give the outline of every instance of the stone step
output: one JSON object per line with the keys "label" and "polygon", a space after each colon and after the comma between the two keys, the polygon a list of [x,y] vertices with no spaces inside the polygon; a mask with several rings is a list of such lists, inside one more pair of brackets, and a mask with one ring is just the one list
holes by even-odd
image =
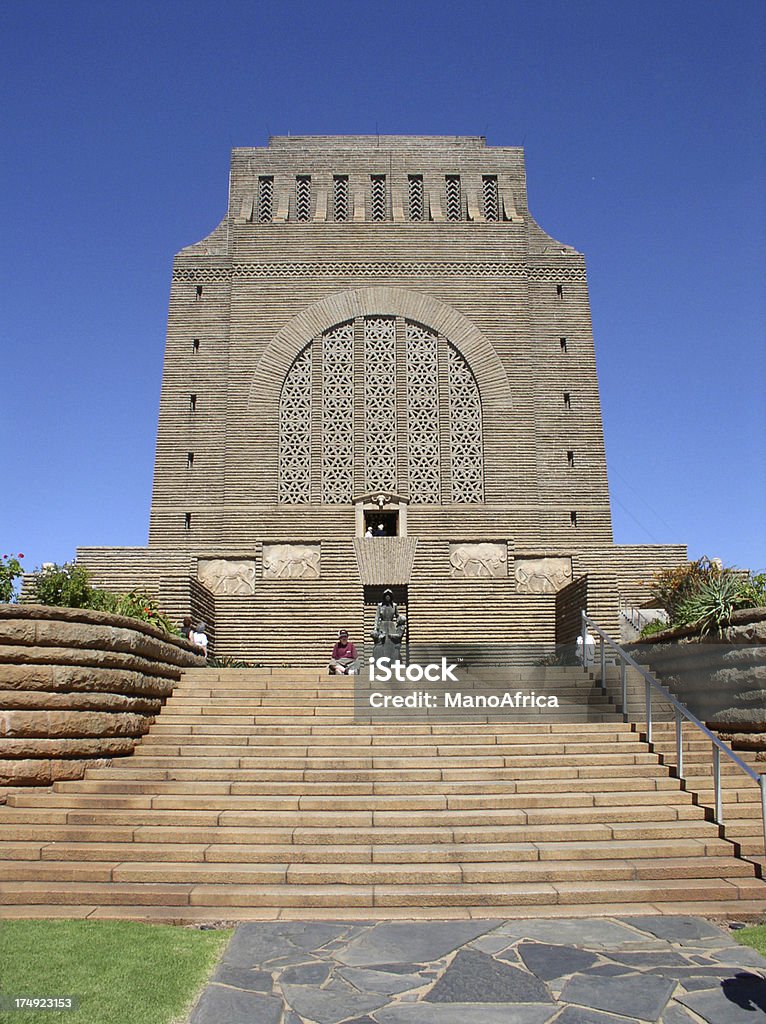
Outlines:
{"label": "stone step", "polygon": [[[52,787],[53,793],[106,794],[137,794],[158,795],[195,793],[201,796],[228,795],[256,796],[261,795],[382,795],[386,796],[435,793],[477,795],[521,793],[593,792],[593,780],[581,779],[550,779],[540,777],[529,781],[521,780],[495,781],[483,780],[480,785],[474,780],[459,781],[427,780],[396,782],[323,782],[301,781],[244,782],[220,781],[201,782],[194,780],[169,782],[108,779],[103,781],[87,779],[57,782]],[[629,777],[601,780],[599,787],[602,793],[641,793],[679,789],[678,780],[662,777]]]}
{"label": "stone step", "polygon": [[[189,906],[214,908],[247,907],[377,907],[480,906],[505,907],[571,904],[612,903],[615,897],[615,884],[611,881],[595,881],[491,883],[344,885],[248,884],[158,883],[60,881],[56,882],[10,881],[4,885],[3,898],[6,904],[136,905]],[[616,891],[625,902],[729,901],[737,899],[763,900],[766,884],[757,879],[739,878],[728,880],[704,877],[658,879],[622,879]]]}
{"label": "stone step", "polygon": [[[640,792],[596,793],[588,792],[570,793],[564,789],[544,794],[533,793],[493,794],[480,793],[458,794],[354,794],[350,795],[272,794],[251,795],[243,794],[205,795],[191,792],[192,786],[188,793],[119,795],[115,794],[80,794],[69,791],[43,794],[15,794],[8,797],[8,807],[121,809],[258,810],[377,810],[400,809],[414,814],[422,810],[471,810],[537,807],[570,808],[597,806],[628,807],[658,804],[691,804],[689,796],[681,790],[666,791],[660,796],[656,791]],[[741,817],[751,817],[750,810],[754,807],[760,814],[760,805],[743,805]]]}
{"label": "stone step", "polygon": [[[86,780],[119,780],[127,778],[148,781],[218,781],[229,780],[233,783],[262,781],[349,782],[383,782],[474,781],[506,781],[535,784],[541,780],[552,782],[561,779],[600,780],[605,774],[600,766],[541,767],[536,765],[511,767],[501,766],[477,767],[473,765],[458,767],[420,766],[392,769],[378,767],[361,769],[328,768],[324,769],[305,768],[283,769],[212,767],[190,765],[179,768],[177,760],[162,761],[160,767],[142,767],[132,758],[119,763],[116,759],[112,768],[87,769],[84,776]],[[656,761],[638,764],[610,765],[608,775],[610,780],[641,778],[668,781],[667,772]]]}
{"label": "stone step", "polygon": [[334,808],[330,810],[239,810],[201,809],[179,810],[157,808],[129,809],[89,808],[85,809],[8,807],[0,808],[0,828],[9,825],[38,824],[126,825],[130,826],[157,825],[196,826],[234,825],[249,826],[274,824],[299,829],[304,827],[441,826],[459,827],[489,825],[496,826],[633,822],[631,823],[703,819],[704,809],[690,804],[663,803],[646,806],[555,807],[496,809],[479,808],[473,810],[459,809],[417,810],[415,823],[411,810],[359,810]]}
{"label": "stone step", "polygon": [[[378,752],[369,756],[333,756],[327,753],[321,754],[286,756],[271,756],[254,752],[246,756],[207,755],[185,748],[183,753],[160,753],[139,748],[132,756],[136,768],[164,767],[171,761],[176,768],[266,769],[339,770],[364,770],[408,768],[441,768],[445,759],[431,753],[418,756],[395,756]],[[603,755],[573,754],[540,756],[489,754],[483,756],[451,755],[449,759],[450,768],[464,768],[581,767],[609,773],[614,769],[643,764],[657,764],[656,757],[650,753],[627,753],[611,752]]]}
{"label": "stone step", "polygon": [[381,739],[368,743],[351,744],[343,743],[322,744],[310,741],[306,744],[274,744],[259,737],[229,739],[202,737],[184,737],[177,745],[165,737],[146,736],[140,741],[135,756],[218,756],[224,748],[226,756],[299,757],[381,757],[474,757],[523,756],[528,757],[582,755],[593,761],[597,755],[622,756],[630,754],[639,754],[654,757],[639,741],[627,741],[619,743],[592,743],[563,740],[559,745],[553,742],[532,744],[504,742],[500,743],[461,743],[457,737],[451,741],[437,737],[433,743],[392,744]]}
{"label": "stone step", "polygon": [[[615,822],[514,825],[446,826],[399,825],[395,827],[373,826],[300,827],[269,825],[231,826],[186,825],[183,831],[184,841],[193,844],[274,845],[286,843],[304,846],[345,845],[425,845],[447,843],[483,844],[494,843],[548,843],[633,842],[700,839],[703,843],[718,839],[718,828],[708,821],[699,819],[652,822]],[[1,827],[4,840],[16,842],[113,842],[176,843],[180,833],[176,824],[129,825],[38,822],[14,823],[5,821]]]}
{"label": "stone step", "polygon": [[[82,780],[58,783],[50,791],[10,791],[0,809],[0,916],[87,915],[180,920],[343,914],[473,916],[513,907],[513,913],[597,913],[618,906],[654,913],[660,908],[766,908],[765,886],[736,843],[756,845],[757,805],[725,765],[726,838],[670,771],[674,728],[655,725],[653,750],[645,744],[641,726],[624,723],[599,688],[578,669],[498,671],[497,688],[557,691],[567,705],[557,718],[547,711],[510,721],[507,716],[355,719],[354,680],[327,677],[324,670],[200,670],[186,675],[134,755],[88,770]],[[688,768],[705,798],[710,789],[708,740],[683,728]]]}
{"label": "stone step", "polygon": [[215,862],[226,863],[400,863],[421,864],[434,863],[511,863],[535,861],[588,861],[696,858],[727,858],[732,856],[732,845],[721,839],[678,839],[673,840],[599,841],[573,841],[533,843],[460,843],[354,845],[242,844],[169,842],[165,843],[74,841],[5,842],[0,845],[0,854],[4,860],[101,861],[120,863],[130,861],[189,863]]}
{"label": "stone step", "polygon": [[288,884],[321,886],[390,885],[499,884],[535,882],[555,883],[685,879],[690,875],[715,881],[752,877],[752,866],[731,856],[713,858],[700,863],[697,858],[656,858],[633,861],[620,859],[590,861],[578,860],[464,863],[460,862],[388,863],[381,861],[369,863],[292,863],[286,862],[252,863],[145,861],[115,862],[45,860],[41,863],[15,859],[0,862],[0,872],[5,884],[22,881],[166,884],[260,885]]}

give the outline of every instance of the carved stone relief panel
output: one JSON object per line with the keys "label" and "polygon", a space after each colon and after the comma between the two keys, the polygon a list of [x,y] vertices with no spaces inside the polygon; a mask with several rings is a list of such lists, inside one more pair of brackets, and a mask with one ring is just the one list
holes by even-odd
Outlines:
{"label": "carved stone relief panel", "polygon": [[263,548],[263,572],[264,580],[315,580],[320,578],[320,545],[265,544]]}
{"label": "carved stone relief panel", "polygon": [[571,557],[542,557],[540,558],[516,558],[514,573],[518,591],[526,593],[541,594],[554,594],[572,581],[572,568]]}
{"label": "carved stone relief panel", "polygon": [[216,596],[236,596],[253,594],[255,590],[255,562],[251,560],[231,560],[221,559],[198,560],[198,580]]}
{"label": "carved stone relief panel", "polygon": [[505,543],[480,542],[482,543],[456,543],[450,544],[449,556],[451,567],[451,576],[461,578],[502,578],[507,576],[507,547]]}

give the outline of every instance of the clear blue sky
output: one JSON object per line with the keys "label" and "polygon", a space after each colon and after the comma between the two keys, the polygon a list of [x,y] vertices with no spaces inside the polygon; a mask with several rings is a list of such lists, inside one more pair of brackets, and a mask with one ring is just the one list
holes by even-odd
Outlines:
{"label": "clear blue sky", "polygon": [[452,5],[430,0],[288,2],[68,3],[7,0],[0,12],[3,132],[2,181],[2,433],[0,437],[0,553],[24,551],[26,566],[73,557],[76,545],[141,545],[146,542],[171,260],[175,251],[209,233],[225,211],[230,147],[266,144],[269,134],[484,134],[489,144],[525,146],[530,208],[546,231],[586,253],[617,542],[688,542],[691,555],[720,556],[729,564],[766,569],[764,451],[766,435],[765,110],[766,5],[761,2],[691,0],[490,2]]}

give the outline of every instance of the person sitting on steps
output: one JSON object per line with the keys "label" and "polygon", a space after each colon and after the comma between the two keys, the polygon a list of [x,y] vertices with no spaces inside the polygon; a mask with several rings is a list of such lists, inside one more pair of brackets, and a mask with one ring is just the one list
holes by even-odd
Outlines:
{"label": "person sitting on steps", "polygon": [[333,648],[329,668],[329,674],[356,674],[357,651],[355,645],[349,641],[348,631],[340,630],[338,639]]}

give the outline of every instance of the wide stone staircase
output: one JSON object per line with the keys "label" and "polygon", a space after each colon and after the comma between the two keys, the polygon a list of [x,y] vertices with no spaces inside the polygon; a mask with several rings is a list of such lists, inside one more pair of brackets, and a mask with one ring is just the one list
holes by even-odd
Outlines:
{"label": "wide stone staircase", "polygon": [[[0,810],[0,916],[91,916],[184,921],[277,918],[508,916],[678,912],[754,917],[766,911],[766,883],[712,821],[633,726],[625,723],[591,677],[578,668],[539,667],[504,669],[508,688],[558,693],[565,711],[544,710],[510,722],[507,715],[459,720],[424,716],[382,722],[354,719],[353,680],[302,669],[188,670],[135,754],[45,790],[12,792]],[[686,735],[688,775],[694,763],[705,782],[705,754],[693,734]],[[733,780],[726,806],[739,790]]]}

